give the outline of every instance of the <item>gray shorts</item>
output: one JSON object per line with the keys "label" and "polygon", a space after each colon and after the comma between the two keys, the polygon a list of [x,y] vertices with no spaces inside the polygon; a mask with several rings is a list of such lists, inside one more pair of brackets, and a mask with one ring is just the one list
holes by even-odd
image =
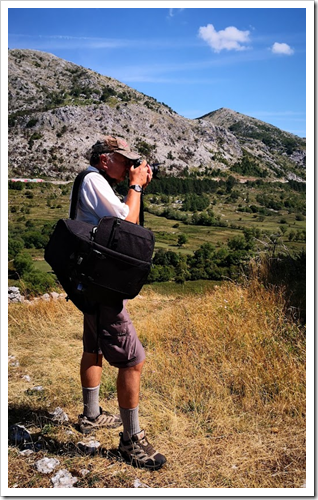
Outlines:
{"label": "gray shorts", "polygon": [[99,318],[99,334],[97,340],[97,318],[96,314],[84,314],[84,323],[83,340],[84,352],[91,353],[102,353],[109,364],[118,368],[126,368],[135,366],[145,359],[145,352],[130,318],[125,306],[126,301],[110,306],[101,306]]}

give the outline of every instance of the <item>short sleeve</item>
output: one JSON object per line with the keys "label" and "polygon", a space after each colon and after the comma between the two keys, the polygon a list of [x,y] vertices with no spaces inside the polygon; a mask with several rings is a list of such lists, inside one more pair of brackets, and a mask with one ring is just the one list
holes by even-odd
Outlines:
{"label": "short sleeve", "polygon": [[93,172],[84,178],[80,198],[80,208],[84,211],[88,210],[99,219],[105,216],[112,216],[124,219],[129,215],[129,206],[120,201],[105,178],[98,173]]}

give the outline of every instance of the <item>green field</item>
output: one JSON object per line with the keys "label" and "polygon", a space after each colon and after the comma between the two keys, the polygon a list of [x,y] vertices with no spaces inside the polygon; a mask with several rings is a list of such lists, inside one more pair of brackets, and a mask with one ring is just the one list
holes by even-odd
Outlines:
{"label": "green field", "polygon": [[[298,193],[286,191],[277,183],[273,183],[257,188],[249,188],[242,184],[235,185],[235,191],[239,194],[236,202],[231,201],[227,194],[209,195],[212,209],[215,215],[225,227],[217,226],[190,225],[183,222],[156,216],[152,213],[145,213],[145,225],[152,229],[155,234],[157,247],[176,251],[177,247],[178,237],[182,232],[188,236],[188,242],[180,251],[184,253],[191,253],[204,243],[209,242],[217,247],[227,243],[230,238],[242,233],[243,228],[253,228],[260,229],[265,237],[274,234],[279,234],[280,242],[292,251],[299,251],[305,247],[305,240],[303,232],[306,228],[305,215],[305,193]],[[290,198],[292,207],[278,210],[268,210],[268,215],[238,211],[249,205],[257,206],[256,196],[268,191],[273,198],[286,200]],[[145,199],[151,207],[155,206],[157,210],[164,210],[166,203],[151,204],[152,195],[146,195]],[[169,196],[169,203],[175,207],[175,199],[183,196]],[[299,239],[290,238],[290,231],[299,235]],[[182,213],[180,208],[177,212]]]}
{"label": "green field", "polygon": [[[210,243],[217,249],[227,245],[228,241],[234,237],[243,234],[244,228],[259,230],[258,247],[266,246],[274,237],[280,245],[293,252],[298,252],[305,249],[305,192],[296,190],[279,183],[264,183],[259,186],[236,183],[229,191],[223,187],[215,193],[209,193],[203,196],[208,197],[209,211],[214,214],[215,219],[213,225],[195,225],[190,222],[193,215],[200,215],[202,211],[195,210],[184,212],[181,207],[187,195],[181,194],[170,196],[150,193],[145,195],[145,226],[151,229],[155,236],[155,251],[160,249],[167,250],[183,255],[191,255],[205,243]],[[43,257],[45,243],[54,225],[59,219],[68,217],[70,194],[72,184],[55,184],[46,182],[39,184],[26,183],[20,191],[11,184],[8,198],[9,240],[23,239],[26,251],[33,257],[35,268],[44,271],[50,270]],[[175,218],[167,218],[154,213],[160,213],[170,207],[174,212]],[[179,235],[185,235],[187,239],[185,244],[179,245],[178,240]],[[279,206],[277,210],[265,207],[266,203]],[[9,254],[9,270],[13,271],[12,259]],[[40,243],[36,239],[36,235],[44,232]],[[14,274],[9,272],[10,284],[14,282]],[[179,219],[187,214],[188,224]],[[248,209],[251,205],[255,212],[241,211]]]}

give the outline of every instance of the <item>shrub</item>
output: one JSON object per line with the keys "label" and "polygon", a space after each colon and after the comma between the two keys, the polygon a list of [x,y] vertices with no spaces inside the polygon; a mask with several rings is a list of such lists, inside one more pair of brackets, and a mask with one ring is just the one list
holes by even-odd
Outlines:
{"label": "shrub", "polygon": [[116,95],[116,94],[115,90],[108,86],[102,89],[102,94],[100,97],[100,101],[105,102],[112,96]]}
{"label": "shrub", "polygon": [[46,293],[50,291],[56,287],[56,283],[55,279],[52,275],[42,271],[35,269],[33,269],[23,275],[23,284],[22,286],[23,292],[29,295],[37,295]]}
{"label": "shrub", "polygon": [[35,126],[38,121],[39,120],[35,118],[31,118],[33,119],[30,119],[26,125],[27,128],[31,128],[31,127]]}
{"label": "shrub", "polygon": [[231,168],[232,171],[239,173],[244,176],[248,176],[251,175],[259,177],[264,177],[268,176],[266,170],[262,169],[257,163],[244,152],[243,157],[240,161],[235,163]]}
{"label": "shrub", "polygon": [[303,221],[305,220],[305,216],[301,214],[296,214],[295,219],[295,220],[299,221]]}
{"label": "shrub", "polygon": [[68,126],[64,125],[63,126],[59,132],[56,133],[57,137],[61,137],[62,135],[66,133],[67,129],[67,127]]}
{"label": "shrub", "polygon": [[140,141],[136,142],[136,148],[140,155],[142,156],[149,157],[151,154],[156,148],[156,146],[154,145],[149,144],[145,141]]}
{"label": "shrub", "polygon": [[24,239],[26,248],[39,248],[37,249],[44,248],[48,241],[48,236],[43,234],[40,232],[36,230],[29,230],[24,233]]}
{"label": "shrub", "polygon": [[170,150],[167,155],[167,159],[174,160],[175,158]]}
{"label": "shrub", "polygon": [[188,241],[188,237],[184,234],[180,234],[178,237],[178,243],[177,243],[180,247],[184,245]]}
{"label": "shrub", "polygon": [[8,185],[9,189],[18,190],[20,191],[24,189],[25,185],[23,182],[19,181],[15,182],[10,180]]}
{"label": "shrub", "polygon": [[117,97],[123,101],[125,102],[129,102],[131,99],[131,97],[128,92],[121,92],[117,94]]}
{"label": "shrub", "polygon": [[166,282],[171,280],[174,279],[175,275],[175,271],[173,266],[157,266],[155,265],[153,270],[155,274],[156,272],[157,274],[156,278],[154,281],[162,282]]}
{"label": "shrub", "polygon": [[239,235],[229,239],[228,243],[228,247],[232,250],[236,251],[245,249],[246,243],[245,238]]}
{"label": "shrub", "polygon": [[8,260],[12,260],[13,259],[20,253],[21,253],[24,247],[24,242],[22,238],[16,237],[14,238],[9,236],[8,241]]}
{"label": "shrub", "polygon": [[37,140],[42,138],[42,134],[37,132],[36,132],[32,134],[30,138],[30,142],[31,141]]}
{"label": "shrub", "polygon": [[29,199],[35,198],[34,197],[34,193],[33,195],[32,191],[28,190],[25,192],[25,196]]}
{"label": "shrub", "polygon": [[17,254],[14,260],[14,266],[16,270],[20,277],[24,276],[24,275],[32,270],[34,266],[33,263],[31,256],[26,252],[22,252],[22,253]]}

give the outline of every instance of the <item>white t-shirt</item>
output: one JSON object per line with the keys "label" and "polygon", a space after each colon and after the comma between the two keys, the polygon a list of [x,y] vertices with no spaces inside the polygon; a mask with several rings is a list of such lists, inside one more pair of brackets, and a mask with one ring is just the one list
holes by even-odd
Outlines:
{"label": "white t-shirt", "polygon": [[87,170],[93,173],[89,175],[85,175],[81,188],[77,213],[77,219],[86,222],[97,225],[100,219],[105,216],[112,216],[124,219],[129,215],[129,206],[119,200],[107,180],[99,173],[98,169],[90,165]]}

